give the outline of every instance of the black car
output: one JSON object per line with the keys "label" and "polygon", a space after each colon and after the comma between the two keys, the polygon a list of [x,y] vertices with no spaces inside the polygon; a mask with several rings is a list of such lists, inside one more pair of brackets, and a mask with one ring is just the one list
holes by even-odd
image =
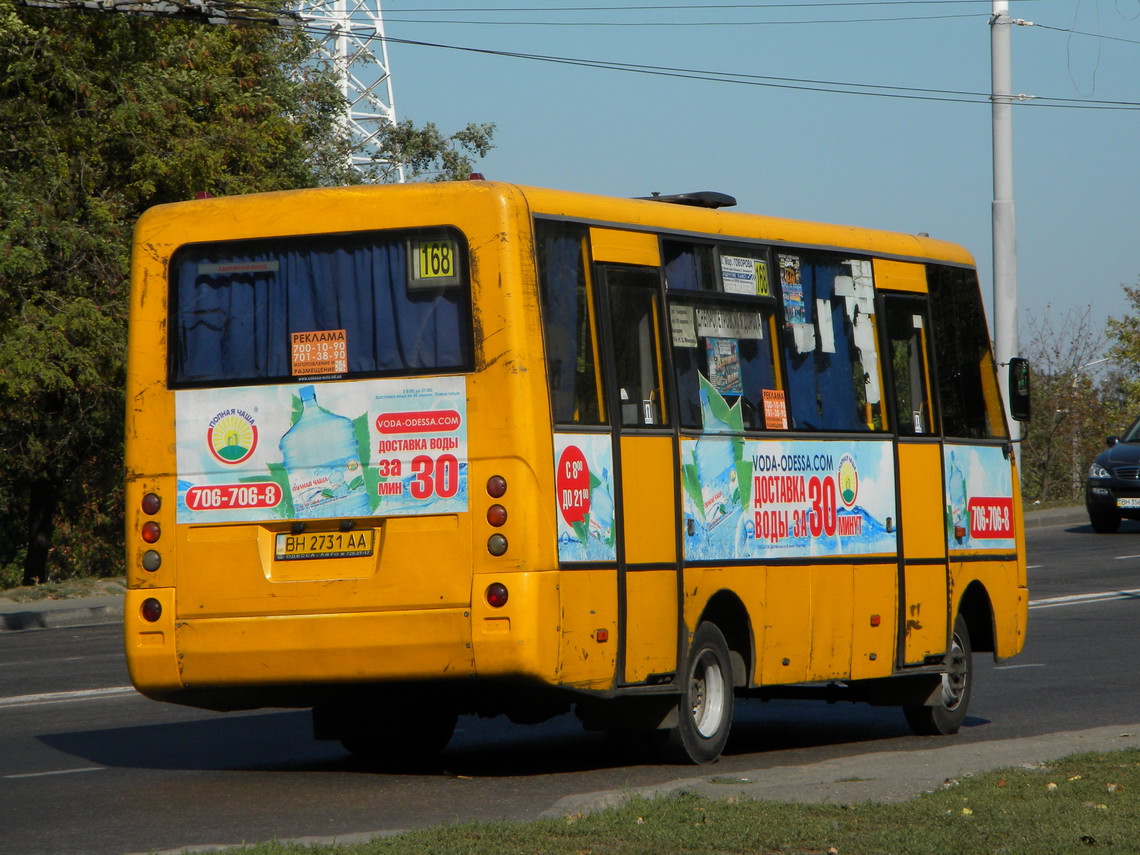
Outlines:
{"label": "black car", "polygon": [[1107,438],[1108,448],[1096,457],[1089,470],[1086,489],[1086,506],[1093,529],[1101,534],[1117,531],[1123,518],[1140,519],[1140,419],[1136,419],[1121,437],[1111,436]]}

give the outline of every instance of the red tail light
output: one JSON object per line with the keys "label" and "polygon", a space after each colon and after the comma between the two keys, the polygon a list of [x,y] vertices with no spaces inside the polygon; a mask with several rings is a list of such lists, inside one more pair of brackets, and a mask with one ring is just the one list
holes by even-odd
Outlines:
{"label": "red tail light", "polygon": [[495,608],[499,608],[503,606],[507,603],[509,596],[507,588],[501,583],[496,582],[488,586],[485,593],[486,600],[488,604]]}
{"label": "red tail light", "polygon": [[162,608],[161,603],[156,599],[152,598],[148,598],[141,603],[140,612],[142,618],[148,622],[155,622],[159,620],[162,614]]}

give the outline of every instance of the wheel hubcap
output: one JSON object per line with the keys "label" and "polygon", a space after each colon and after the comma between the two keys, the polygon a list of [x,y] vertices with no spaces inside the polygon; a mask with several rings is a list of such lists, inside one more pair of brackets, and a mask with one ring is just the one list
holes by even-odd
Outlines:
{"label": "wheel hubcap", "polygon": [[953,637],[950,667],[942,676],[942,705],[949,710],[955,710],[962,701],[966,691],[968,679],[966,656],[959,637],[956,633]]}
{"label": "wheel hubcap", "polygon": [[723,716],[725,700],[724,682],[719,662],[711,652],[704,651],[693,668],[689,689],[690,708],[692,719],[698,733],[706,739],[715,735],[719,729]]}

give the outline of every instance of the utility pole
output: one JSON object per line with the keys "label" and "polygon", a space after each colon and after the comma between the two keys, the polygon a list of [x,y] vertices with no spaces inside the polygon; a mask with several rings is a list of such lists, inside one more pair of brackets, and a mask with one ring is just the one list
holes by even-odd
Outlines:
{"label": "utility pole", "polygon": [[[1000,383],[1008,416],[1009,391],[1007,367],[1011,357],[1019,356],[1016,264],[1016,234],[1013,183],[1012,106],[1014,99],[1012,89],[1010,28],[1014,22],[1010,19],[1008,0],[996,0],[992,3],[991,36],[993,183],[992,222],[993,288],[995,353]],[[1012,440],[1020,437],[1020,423],[1008,417]]]}

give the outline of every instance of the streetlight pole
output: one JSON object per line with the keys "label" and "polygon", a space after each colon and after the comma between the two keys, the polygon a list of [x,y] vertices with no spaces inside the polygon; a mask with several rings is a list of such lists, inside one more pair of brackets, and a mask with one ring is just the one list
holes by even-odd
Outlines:
{"label": "streetlight pole", "polygon": [[[1005,368],[1012,357],[1019,355],[1017,307],[1015,207],[1013,194],[1012,85],[1009,0],[995,0],[992,4],[991,38],[993,181],[994,193],[992,205],[993,273],[995,357],[1000,369]],[[999,370],[999,378],[1008,415],[1008,371]],[[1020,424],[1009,417],[1011,438],[1015,440],[1020,437]]]}

